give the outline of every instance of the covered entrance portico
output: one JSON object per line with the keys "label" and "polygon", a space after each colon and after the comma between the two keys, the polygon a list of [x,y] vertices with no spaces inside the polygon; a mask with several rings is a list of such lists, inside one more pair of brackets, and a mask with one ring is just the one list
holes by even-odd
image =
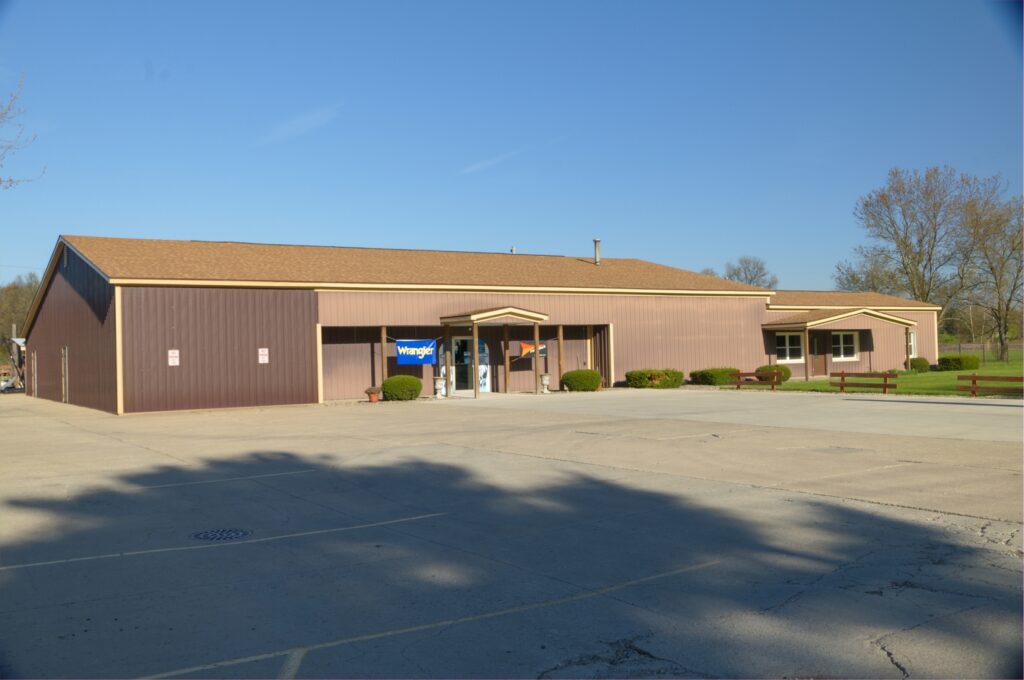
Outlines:
{"label": "covered entrance portico", "polygon": [[805,380],[839,371],[855,372],[889,370],[901,367],[909,368],[910,360],[915,354],[915,321],[869,309],[864,308],[848,310],[823,309],[796,314],[762,324],[769,351],[774,350],[775,363],[789,365],[795,377],[801,374]]}
{"label": "covered entrance portico", "polygon": [[[532,326],[533,352],[534,393],[541,393],[539,350],[540,346],[540,324],[550,317],[546,314],[514,307],[503,307],[443,317],[439,320],[444,330],[444,369],[446,393],[452,396],[459,387],[471,381],[474,398],[479,398],[482,386],[487,388],[491,385],[488,374],[486,382],[481,374],[481,365],[487,370],[490,362],[486,359],[481,363],[481,350],[480,327],[502,327],[502,350],[504,377],[501,383],[505,392],[509,391],[511,369],[509,348],[510,336],[510,326]],[[563,354],[561,326],[559,328],[559,362]],[[469,335],[458,337],[459,332],[467,330]],[[465,344],[470,351],[467,358]]]}

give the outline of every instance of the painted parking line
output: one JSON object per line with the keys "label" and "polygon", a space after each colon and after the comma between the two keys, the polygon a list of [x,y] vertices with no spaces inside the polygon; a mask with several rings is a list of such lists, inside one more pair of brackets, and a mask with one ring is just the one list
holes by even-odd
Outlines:
{"label": "painted parking line", "polygon": [[255,655],[173,670],[145,677],[150,678],[167,678],[282,657],[286,658],[278,678],[294,678],[306,654],[310,652],[357,643],[398,636],[500,617],[595,598],[638,585],[718,565],[722,560],[713,560],[624,582],[598,589],[585,591],[568,596],[456,618],[443,620],[409,627],[345,638],[305,646],[301,646]]}
{"label": "painted parking line", "polygon": [[202,545],[172,547],[104,554],[38,562],[0,566],[0,571],[13,570],[126,557],[172,552],[224,548],[310,536],[350,531],[417,521],[442,516],[448,513],[432,513],[428,514],[371,523],[326,529],[301,532],[251,539],[233,541],[226,543],[217,543]]}
{"label": "painted parking line", "polygon": [[272,477],[302,474],[317,471],[313,468],[300,470],[285,472],[223,478],[198,481],[174,483],[138,487],[144,489],[154,489],[209,484]]}

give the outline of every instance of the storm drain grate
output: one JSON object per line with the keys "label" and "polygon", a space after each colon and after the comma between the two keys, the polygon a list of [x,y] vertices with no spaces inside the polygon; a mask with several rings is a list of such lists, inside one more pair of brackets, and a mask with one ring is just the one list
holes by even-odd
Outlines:
{"label": "storm drain grate", "polygon": [[191,534],[191,538],[196,540],[213,541],[228,541],[242,539],[251,535],[252,531],[236,528],[221,528],[217,529],[211,529],[198,532]]}

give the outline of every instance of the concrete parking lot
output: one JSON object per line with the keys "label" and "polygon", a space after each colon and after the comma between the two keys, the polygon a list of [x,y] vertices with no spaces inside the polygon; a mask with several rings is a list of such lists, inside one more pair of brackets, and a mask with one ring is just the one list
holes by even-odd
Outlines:
{"label": "concrete parking lot", "polygon": [[356,404],[117,416],[11,395],[0,396],[0,419],[6,432],[0,465],[0,677],[1021,677],[1022,403],[1014,400],[968,400],[708,391],[616,391],[572,395],[497,395],[477,401]]}

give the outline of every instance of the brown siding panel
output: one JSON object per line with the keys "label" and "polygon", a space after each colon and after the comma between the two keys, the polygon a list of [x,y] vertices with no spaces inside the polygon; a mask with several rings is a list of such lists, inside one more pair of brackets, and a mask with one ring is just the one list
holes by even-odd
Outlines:
{"label": "brown siding panel", "polygon": [[[122,321],[124,337],[125,412],[306,403],[317,402],[316,349],[316,311],[315,292],[298,290],[127,287],[122,290]],[[168,366],[168,352],[172,348],[180,351],[180,366]],[[269,364],[258,364],[258,348],[269,349]]]}
{"label": "brown siding panel", "polygon": [[[68,403],[112,412],[116,411],[116,390],[114,290],[98,273],[71,251],[66,251],[66,263],[59,261],[27,339],[27,361],[26,388],[28,394],[57,401],[62,401],[62,347],[68,347]],[[38,374],[33,376],[33,355]],[[38,386],[38,394],[33,394],[33,385]]]}
{"label": "brown siding panel", "polygon": [[[746,371],[767,362],[761,327],[765,313],[764,298],[642,296],[638,295],[562,295],[438,292],[434,293],[348,292],[319,291],[319,321],[325,326],[373,327],[398,325],[436,326],[440,317],[481,309],[514,306],[548,314],[550,318],[542,328],[542,337],[549,345],[548,373],[557,373],[555,326],[615,325],[615,382],[622,382],[626,371],[642,368],[674,368],[686,371],[721,365],[733,365]],[[585,339],[566,341],[566,371],[586,364]],[[525,369],[530,360],[513,363],[512,390],[532,390],[532,367]],[[492,365],[501,380],[500,327],[486,328],[485,339],[490,338]],[[512,340],[528,340],[532,331],[529,327],[514,327]]]}

